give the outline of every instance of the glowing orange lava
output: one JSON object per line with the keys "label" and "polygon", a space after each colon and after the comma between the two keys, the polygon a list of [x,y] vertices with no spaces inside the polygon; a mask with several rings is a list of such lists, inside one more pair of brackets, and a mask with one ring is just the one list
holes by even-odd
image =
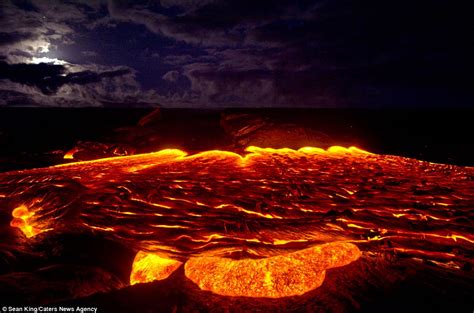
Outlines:
{"label": "glowing orange lava", "polygon": [[185,263],[185,275],[201,288],[221,295],[230,296],[261,297],[276,298],[300,295],[319,287],[324,281],[326,269],[347,265],[360,257],[361,253],[354,244],[335,242],[321,245],[294,252],[267,258],[234,260],[229,258],[213,257],[192,257]]}
{"label": "glowing orange lava", "polygon": [[34,212],[30,212],[25,205],[21,205],[13,210],[12,215],[14,218],[10,224],[13,227],[18,227],[24,234],[28,238],[32,237],[42,232],[43,231],[35,227],[30,224],[31,218],[34,214]]}
{"label": "glowing orange lava", "polygon": [[79,150],[76,148],[74,148],[66,152],[66,154],[62,157],[65,159],[70,160],[74,159],[74,154]]}
{"label": "glowing orange lava", "polygon": [[181,264],[181,262],[164,257],[154,253],[150,253],[142,251],[139,251],[136,256],[133,263],[131,275],[130,280],[131,285],[139,283],[145,283],[157,280],[161,280],[165,279],[177,269]]}
{"label": "glowing orange lava", "polygon": [[188,260],[185,266],[187,276],[203,288],[220,294],[265,297],[278,297],[301,294],[322,284],[326,268],[345,265],[360,256],[359,248],[366,255],[394,254],[453,270],[469,267],[474,256],[474,199],[473,186],[474,168],[426,162],[397,156],[373,154],[354,147],[346,148],[335,146],[326,150],[313,147],[304,147],[297,150],[248,147],[243,155],[234,152],[215,150],[189,155],[179,149],[167,149],[152,153],[71,163],[51,167],[0,174],[0,206],[12,211],[13,219],[10,226],[19,228],[28,238],[50,229],[57,234],[75,232],[92,232],[141,252],[137,254],[130,280],[131,284],[165,278],[179,266],[178,260]]}

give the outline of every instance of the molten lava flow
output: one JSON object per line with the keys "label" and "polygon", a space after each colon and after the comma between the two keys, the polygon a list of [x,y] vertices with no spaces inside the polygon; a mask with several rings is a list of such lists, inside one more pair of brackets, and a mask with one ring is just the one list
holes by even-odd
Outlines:
{"label": "molten lava flow", "polygon": [[130,284],[145,283],[150,282],[156,280],[161,280],[165,279],[175,271],[181,264],[181,262],[164,257],[154,253],[148,253],[143,251],[139,251],[136,256],[133,263],[131,275],[130,280]]}
{"label": "molten lava flow", "polygon": [[191,257],[185,265],[185,275],[204,290],[208,290],[221,295],[230,296],[263,297],[278,298],[303,294],[318,287],[323,283],[326,269],[347,265],[360,257],[361,253],[355,245],[348,243],[340,243],[336,242],[321,245],[282,255],[260,259],[250,259],[236,260],[218,257]]}
{"label": "molten lava flow", "polygon": [[[43,231],[45,238],[50,233],[93,232],[109,240],[117,241],[137,251],[148,251],[159,256],[156,270],[141,271],[142,278],[132,278],[132,283],[162,277],[158,272],[168,273],[168,267],[162,256],[174,260],[189,260],[188,272],[194,268],[211,273],[206,257],[217,257],[216,264],[229,269],[228,274],[216,270],[219,277],[228,277],[229,282],[221,282],[227,290],[239,271],[250,285],[247,274],[256,273],[261,291],[250,291],[271,296],[300,293],[312,287],[302,282],[308,274],[318,282],[325,267],[311,263],[311,272],[304,264],[295,267],[291,253],[297,250],[318,252],[311,247],[334,242],[352,242],[366,255],[395,255],[455,270],[474,265],[474,190],[473,186],[474,168],[432,163],[394,156],[372,154],[356,148],[332,147],[326,150],[310,147],[297,150],[249,147],[243,156],[233,152],[213,150],[190,155],[174,148],[152,153],[72,163],[51,167],[0,174],[0,207],[13,211],[12,226],[18,227],[28,238]],[[298,289],[280,289],[275,285],[269,289],[261,283],[266,278],[269,285],[285,272],[299,272],[292,276]],[[217,281],[209,281],[193,272],[196,282],[216,291]],[[154,257],[139,255],[139,259],[150,268]],[[277,261],[282,272],[270,265]],[[298,268],[306,269],[307,274],[300,274]],[[353,258],[341,257],[343,263]]]}
{"label": "molten lava flow", "polygon": [[79,150],[76,148],[74,148],[66,152],[66,154],[62,157],[65,159],[71,160],[74,159],[74,154]]}
{"label": "molten lava flow", "polygon": [[30,212],[25,205],[21,205],[13,210],[12,215],[14,218],[10,224],[13,227],[18,227],[25,235],[28,238],[32,237],[42,232],[43,231],[31,225],[30,222],[31,218],[34,214],[34,212]]}

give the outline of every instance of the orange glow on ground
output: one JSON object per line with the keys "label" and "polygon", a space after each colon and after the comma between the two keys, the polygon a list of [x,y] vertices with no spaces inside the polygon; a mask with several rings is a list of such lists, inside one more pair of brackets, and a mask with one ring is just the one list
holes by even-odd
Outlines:
{"label": "orange glow on ground", "polygon": [[321,245],[277,256],[259,259],[248,259],[236,260],[218,257],[191,257],[185,265],[185,275],[203,290],[207,290],[221,295],[233,296],[277,298],[301,295],[320,286],[324,281],[326,269],[347,265],[360,257],[361,252],[354,244],[348,243],[335,242]]}
{"label": "orange glow on ground", "polygon": [[133,285],[139,283],[144,283],[151,282],[157,280],[163,280],[167,278],[182,264],[181,262],[164,257],[157,254],[139,251],[135,257],[133,264],[132,269],[130,280],[130,284]]}

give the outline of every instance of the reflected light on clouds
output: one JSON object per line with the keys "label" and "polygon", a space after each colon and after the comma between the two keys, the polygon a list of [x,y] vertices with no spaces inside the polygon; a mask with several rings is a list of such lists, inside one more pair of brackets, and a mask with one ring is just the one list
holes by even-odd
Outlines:
{"label": "reflected light on clouds", "polygon": [[68,62],[56,58],[42,57],[34,57],[27,61],[29,62],[26,63],[35,64],[46,63],[50,64],[59,65],[63,65],[68,64]]}

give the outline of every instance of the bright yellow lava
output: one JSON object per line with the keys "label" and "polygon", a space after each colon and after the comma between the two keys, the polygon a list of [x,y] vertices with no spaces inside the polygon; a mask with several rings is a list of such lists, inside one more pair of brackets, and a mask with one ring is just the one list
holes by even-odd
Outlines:
{"label": "bright yellow lava", "polygon": [[[147,157],[162,157],[172,159],[189,158],[212,157],[237,157],[242,159],[246,159],[263,153],[288,154],[302,153],[311,154],[372,154],[369,152],[353,146],[347,148],[340,146],[332,146],[326,149],[314,147],[302,147],[297,150],[289,148],[264,148],[253,146],[249,146],[244,151],[249,153],[244,155],[243,156],[235,152],[222,150],[212,150],[200,152],[196,154],[190,155],[184,151],[179,149],[165,149],[155,152],[131,155],[129,156],[118,156],[110,157],[94,160],[62,164],[56,166],[62,166],[81,163],[87,163],[99,161],[103,161],[125,159],[133,159]],[[64,159],[74,159],[74,155],[77,151],[75,147],[64,155]]]}
{"label": "bright yellow lava", "polygon": [[250,259],[236,260],[219,257],[191,257],[185,265],[185,275],[202,289],[226,296],[235,296],[277,298],[301,295],[318,287],[323,283],[326,269],[347,265],[360,257],[361,252],[353,243],[335,242],[317,246],[282,255],[260,259]]}
{"label": "bright yellow lava", "polygon": [[160,255],[143,251],[139,251],[135,257],[133,264],[132,269],[130,280],[130,284],[133,285],[139,283],[145,283],[157,280],[163,280],[169,277],[182,263],[178,261],[170,259]]}
{"label": "bright yellow lava", "polygon": [[70,160],[74,159],[74,154],[79,151],[78,150],[79,149],[75,148],[72,149],[67,152],[66,153],[63,157],[64,159],[68,159]]}
{"label": "bright yellow lava", "polygon": [[43,231],[35,227],[30,224],[30,219],[35,213],[29,211],[27,206],[21,205],[13,210],[12,215],[14,218],[10,224],[12,227],[16,227],[20,229],[24,234],[28,238],[32,237]]}

